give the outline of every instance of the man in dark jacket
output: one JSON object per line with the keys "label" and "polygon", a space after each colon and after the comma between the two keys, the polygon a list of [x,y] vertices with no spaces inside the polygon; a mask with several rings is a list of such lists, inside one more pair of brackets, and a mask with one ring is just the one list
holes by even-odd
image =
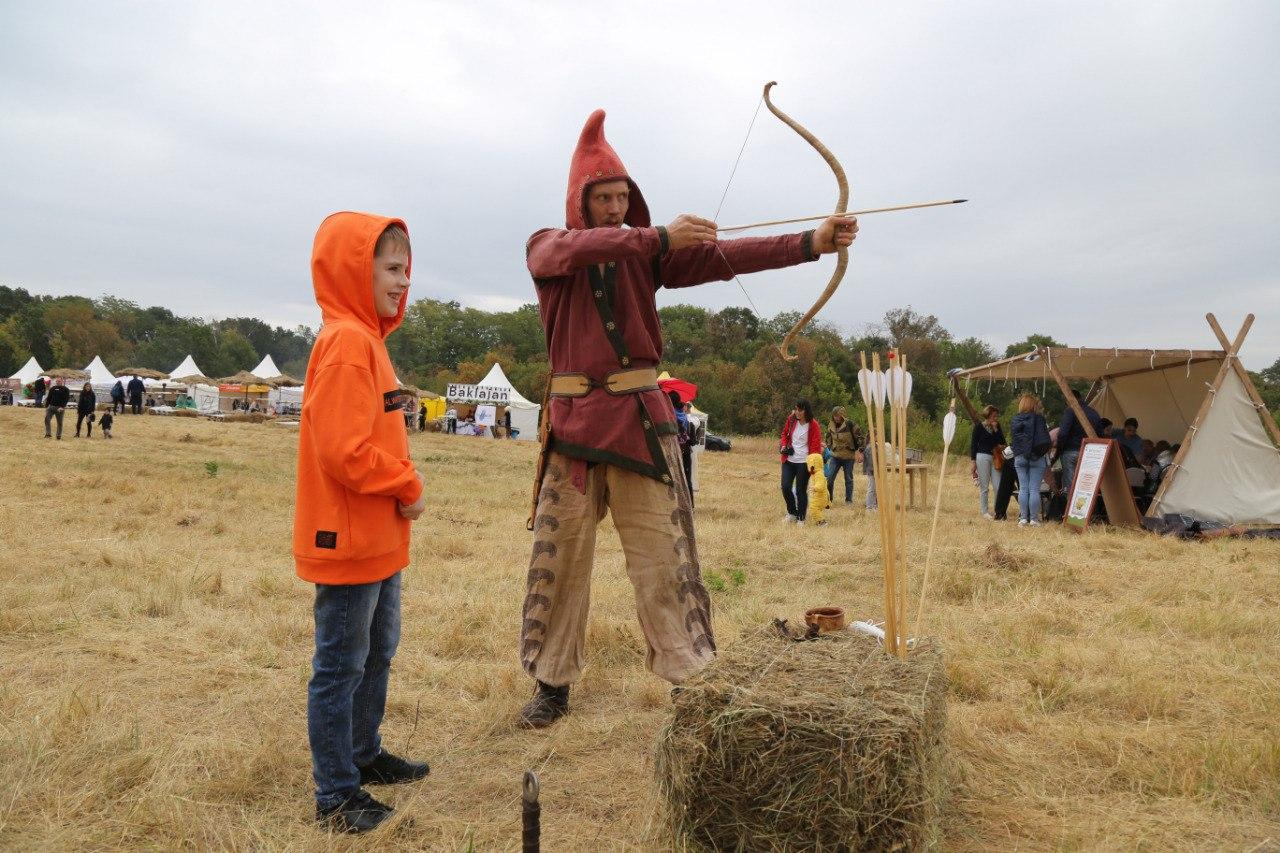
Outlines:
{"label": "man in dark jacket", "polygon": [[69,401],[69,390],[65,386],[62,379],[56,379],[54,385],[49,391],[45,402],[46,412],[44,422],[46,433],[45,438],[52,438],[50,423],[52,419],[56,418],[57,424],[57,439],[60,440],[62,436],[65,409]]}
{"label": "man in dark jacket", "polygon": [[[1079,421],[1072,406],[1068,403],[1060,421],[1057,441],[1055,445],[1055,452],[1062,462],[1062,477],[1063,487],[1069,490],[1073,482],[1074,474],[1081,444],[1087,434],[1083,426]],[[1078,391],[1071,392],[1080,405],[1089,421],[1095,435],[1100,435],[1102,430],[1101,417],[1097,411],[1083,401]]]}
{"label": "man in dark jacket", "polygon": [[142,399],[145,386],[141,379],[135,375],[128,384],[127,388],[131,409],[133,414],[138,415],[142,413]]}
{"label": "man in dark jacket", "polygon": [[824,437],[826,445],[832,452],[827,486],[829,498],[834,503],[834,493],[835,479],[838,472],[844,470],[845,504],[852,504],[854,495],[853,470],[856,455],[862,444],[861,436],[856,426],[845,415],[845,408],[837,405],[832,412],[832,419],[829,423]]}
{"label": "man in dark jacket", "polygon": [[48,387],[46,380],[42,376],[37,378],[33,384],[34,400],[35,407],[43,407],[45,394]]}
{"label": "man in dark jacket", "polygon": [[123,413],[125,408],[125,393],[123,381],[118,379],[112,388],[110,393],[112,405],[112,413]]}

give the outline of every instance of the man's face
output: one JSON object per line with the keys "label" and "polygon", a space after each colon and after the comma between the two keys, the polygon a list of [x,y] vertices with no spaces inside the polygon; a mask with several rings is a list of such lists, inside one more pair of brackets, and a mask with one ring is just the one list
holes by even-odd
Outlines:
{"label": "man's face", "polygon": [[373,268],[373,293],[376,311],[381,318],[391,319],[398,315],[401,299],[410,287],[408,275],[409,257],[406,249],[390,246],[375,257]]}
{"label": "man's face", "polygon": [[1127,437],[1133,437],[1136,433],[1136,426],[1126,424],[1123,428],[1124,434]]}
{"label": "man's face", "polygon": [[842,413],[837,412],[833,414],[833,419],[834,423],[838,426],[842,424],[844,420],[844,417]]}
{"label": "man's face", "polygon": [[624,222],[629,206],[629,184],[625,179],[592,185],[587,192],[587,203],[588,223],[589,227],[620,227]]}

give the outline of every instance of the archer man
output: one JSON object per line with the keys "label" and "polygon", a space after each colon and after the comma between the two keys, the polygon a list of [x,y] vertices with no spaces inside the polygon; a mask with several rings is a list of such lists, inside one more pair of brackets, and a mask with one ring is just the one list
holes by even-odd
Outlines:
{"label": "archer man", "polygon": [[676,288],[732,279],[736,274],[793,266],[850,245],[858,231],[855,218],[834,215],[804,234],[717,241],[716,223],[689,214],[679,215],[668,226],[652,226],[646,200],[603,135],[604,110],[596,110],[587,120],[572,158],[566,202],[566,229],[540,229],[527,242],[527,264],[535,283],[552,372],[543,419],[543,441],[530,526],[535,533],[523,612],[520,652],[522,665],[538,683],[532,700],[521,710],[519,724],[540,729],[568,713],[568,691],[582,673],[596,530],[607,509],[619,534],[647,647],[647,668],[676,685],[700,670],[715,654],[709,597],[702,583],[689,494],[678,447],[675,413],[656,381],[663,345],[655,295],[659,287]]}

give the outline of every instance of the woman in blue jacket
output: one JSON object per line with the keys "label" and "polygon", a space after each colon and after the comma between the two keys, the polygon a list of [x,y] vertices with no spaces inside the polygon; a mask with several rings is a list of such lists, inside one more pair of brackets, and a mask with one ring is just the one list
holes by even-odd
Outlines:
{"label": "woman in blue jacket", "polygon": [[1040,399],[1032,394],[1024,394],[1019,401],[1018,410],[1011,422],[1011,444],[1019,485],[1019,525],[1039,525],[1041,512],[1040,487],[1048,462],[1047,454],[1052,445],[1046,421],[1040,411]]}

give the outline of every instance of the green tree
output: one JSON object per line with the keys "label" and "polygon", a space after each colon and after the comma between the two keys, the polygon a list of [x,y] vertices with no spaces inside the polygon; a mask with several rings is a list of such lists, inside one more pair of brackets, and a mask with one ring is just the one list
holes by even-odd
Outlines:
{"label": "green tree", "polygon": [[7,323],[0,325],[0,377],[6,377],[11,375],[21,368],[27,357],[23,354],[24,350],[19,342],[9,330]]}
{"label": "green tree", "polygon": [[659,312],[664,342],[664,360],[674,363],[686,364],[697,360],[712,351],[708,337],[708,322],[710,315],[706,309],[686,304],[679,304],[660,308]]}
{"label": "green tree", "polygon": [[94,315],[94,304],[87,299],[71,298],[53,301],[45,308],[45,325],[49,331],[53,360],[57,367],[81,368],[98,355],[109,365],[114,364],[119,367],[133,351],[120,335],[115,325]]}
{"label": "green tree", "polygon": [[208,365],[201,365],[207,370],[213,370],[217,373],[213,378],[234,374],[242,370],[251,370],[261,358],[247,339],[235,329],[226,329],[219,334],[217,340],[217,352],[211,369]]}

